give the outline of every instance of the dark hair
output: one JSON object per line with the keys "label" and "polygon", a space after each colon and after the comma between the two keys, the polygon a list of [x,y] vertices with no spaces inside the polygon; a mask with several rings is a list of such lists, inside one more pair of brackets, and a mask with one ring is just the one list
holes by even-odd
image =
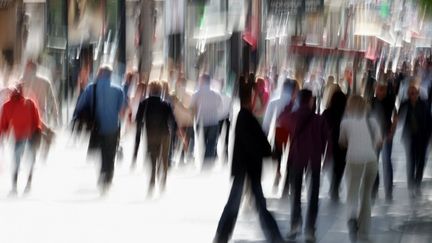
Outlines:
{"label": "dark hair", "polygon": [[240,101],[242,105],[248,104],[248,102],[250,102],[252,94],[252,91],[254,84],[253,82],[250,82],[250,79],[246,80],[244,76],[241,76],[239,79],[239,95]]}
{"label": "dark hair", "polygon": [[308,104],[312,98],[313,97],[312,93],[313,92],[307,89],[303,89],[301,90],[300,90],[299,94],[299,98],[300,106],[303,105]]}
{"label": "dark hair", "polygon": [[286,78],[284,81],[283,86],[282,88],[283,92],[292,92],[296,87],[296,81],[294,79]]}
{"label": "dark hair", "polygon": [[203,74],[201,77],[202,82],[206,84],[210,84],[211,78],[210,79],[210,75],[207,74]]}

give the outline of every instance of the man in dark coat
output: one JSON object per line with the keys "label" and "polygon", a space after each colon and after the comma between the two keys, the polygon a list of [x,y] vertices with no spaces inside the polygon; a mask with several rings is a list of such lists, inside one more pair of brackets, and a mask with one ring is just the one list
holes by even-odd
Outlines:
{"label": "man in dark coat", "polygon": [[259,123],[252,113],[252,103],[251,101],[253,84],[250,82],[246,83],[242,77],[240,80],[240,91],[241,109],[238,115],[235,131],[234,152],[233,157],[231,174],[234,178],[229,198],[219,222],[214,242],[228,242],[234,228],[240,205],[245,181],[251,183],[251,189],[254,196],[261,224],[264,230],[268,242],[283,242],[279,229],[276,222],[266,207],[266,201],[264,197],[261,185],[262,158],[271,155],[271,148],[263,131]]}
{"label": "man in dark coat", "polygon": [[334,92],[331,98],[329,106],[322,115],[326,121],[328,125],[330,131],[333,148],[332,154],[333,156],[331,172],[331,176],[330,195],[331,199],[335,202],[339,201],[339,192],[340,186],[344,172],[346,163],[346,149],[341,148],[338,143],[340,131],[340,126],[341,122],[345,109],[347,99],[344,93],[339,89]]}
{"label": "man in dark coat", "polygon": [[419,98],[419,92],[417,88],[414,84],[411,84],[408,89],[408,100],[402,103],[400,107],[399,114],[400,117],[405,117],[405,120],[402,133],[407,159],[407,174],[408,188],[410,191],[412,198],[420,194],[421,194],[420,186],[422,181],[425,164],[426,153],[431,131],[431,115],[426,102]]}
{"label": "man in dark coat", "polygon": [[307,241],[315,241],[315,227],[318,210],[318,201],[320,181],[321,163],[322,157],[325,152],[328,142],[328,151],[331,152],[331,137],[324,118],[314,112],[314,107],[315,101],[310,90],[302,89],[299,94],[300,105],[298,110],[284,117],[279,118],[282,126],[287,128],[289,132],[289,138],[291,142],[288,162],[290,169],[290,182],[292,191],[291,231],[289,234],[289,239],[294,240],[301,229],[302,224],[301,207],[301,196],[303,176],[304,172],[309,172],[311,179],[309,194],[309,203],[307,211],[307,216],[305,232],[305,237]]}
{"label": "man in dark coat", "polygon": [[156,181],[157,170],[162,167],[162,189],[164,189],[167,177],[170,141],[170,135],[174,131],[175,121],[171,106],[161,98],[162,92],[162,85],[158,82],[151,82],[149,85],[150,97],[142,101],[139,105],[136,117],[137,126],[135,146],[133,157],[134,162],[136,160],[143,126],[145,125],[147,136],[147,150],[150,156],[152,169],[149,187],[149,195],[152,194]]}

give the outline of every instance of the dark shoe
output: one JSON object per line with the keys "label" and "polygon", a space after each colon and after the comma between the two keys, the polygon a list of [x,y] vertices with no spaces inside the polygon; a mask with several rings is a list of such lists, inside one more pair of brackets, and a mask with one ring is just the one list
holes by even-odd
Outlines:
{"label": "dark shoe", "polygon": [[393,196],[390,192],[390,194],[387,194],[385,197],[385,199],[387,203],[391,203],[393,200]]}
{"label": "dark shoe", "polygon": [[356,219],[350,219],[347,224],[348,224],[349,235],[351,242],[355,242],[357,241],[358,231],[358,223]]}
{"label": "dark shoe", "polygon": [[315,231],[313,230],[306,230],[305,233],[305,237],[304,237],[306,242],[311,243],[316,242]]}
{"label": "dark shoe", "polygon": [[296,240],[297,236],[301,231],[301,224],[299,224],[294,226],[293,226],[291,230],[288,234],[287,238],[289,239],[287,240]]}
{"label": "dark shoe", "polygon": [[218,235],[216,235],[212,242],[215,243],[228,243],[228,239],[221,239],[223,238]]}

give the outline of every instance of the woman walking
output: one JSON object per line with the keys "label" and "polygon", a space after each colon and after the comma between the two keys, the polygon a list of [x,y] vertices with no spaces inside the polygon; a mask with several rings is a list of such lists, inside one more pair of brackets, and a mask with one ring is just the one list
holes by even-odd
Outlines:
{"label": "woman walking", "polygon": [[356,242],[357,238],[364,240],[368,239],[371,217],[371,195],[373,186],[377,173],[378,158],[376,152],[382,142],[382,135],[378,123],[375,118],[368,115],[368,107],[366,101],[360,96],[355,95],[349,98],[343,119],[341,123],[340,131],[339,144],[343,147],[347,147],[346,166],[347,199],[348,219],[348,226],[351,240]]}

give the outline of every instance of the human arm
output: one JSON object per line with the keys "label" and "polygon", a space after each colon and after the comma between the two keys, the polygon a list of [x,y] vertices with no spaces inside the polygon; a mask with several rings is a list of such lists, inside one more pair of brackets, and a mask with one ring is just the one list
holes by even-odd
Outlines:
{"label": "human arm", "polygon": [[144,111],[144,106],[145,106],[144,102],[141,102],[139,105],[138,110],[136,116],[136,131],[134,148],[133,155],[133,161],[136,161],[138,151],[141,138],[142,129],[143,125]]}
{"label": "human arm", "polygon": [[347,122],[346,120],[342,120],[340,127],[340,132],[339,136],[338,143],[341,148],[347,148],[348,146],[348,135]]}

